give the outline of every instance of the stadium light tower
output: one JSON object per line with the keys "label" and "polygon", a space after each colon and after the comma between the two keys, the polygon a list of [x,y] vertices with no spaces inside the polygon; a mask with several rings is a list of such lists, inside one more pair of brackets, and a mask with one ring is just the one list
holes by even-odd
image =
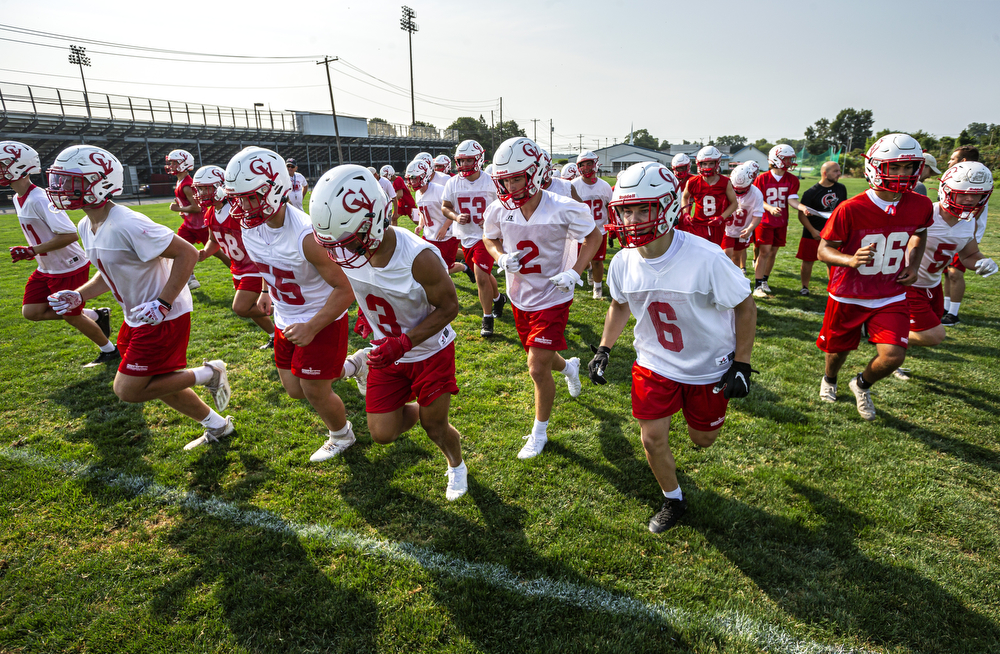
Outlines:
{"label": "stadium light tower", "polygon": [[90,58],[85,55],[86,48],[73,45],[70,46],[71,53],[69,56],[69,63],[79,65],[81,77],[83,84],[84,97],[88,118],[92,117],[86,85],[83,70],[83,66],[91,67]]}
{"label": "stadium light tower", "polygon": [[410,60],[411,90],[411,125],[416,125],[415,114],[415,106],[413,76],[412,41],[412,35],[419,30],[418,26],[413,20],[416,16],[415,11],[406,6],[402,6],[402,16],[400,24],[402,30],[408,32]]}

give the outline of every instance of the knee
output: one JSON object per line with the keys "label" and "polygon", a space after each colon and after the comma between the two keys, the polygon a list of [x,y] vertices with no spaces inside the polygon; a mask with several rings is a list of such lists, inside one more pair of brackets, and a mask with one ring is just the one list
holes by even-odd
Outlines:
{"label": "knee", "polygon": [[528,361],[528,371],[531,378],[536,381],[544,379],[546,376],[550,376],[552,371],[550,364],[546,365],[539,361]]}
{"label": "knee", "polygon": [[234,302],[232,306],[232,311],[238,316],[247,318],[251,317],[251,314],[253,311],[254,306],[252,305],[248,307],[240,305],[238,305]]}
{"label": "knee", "polygon": [[669,450],[666,438],[656,438],[644,435],[641,438],[642,445],[645,451],[653,455],[659,455]]}
{"label": "knee", "polygon": [[380,425],[373,425],[369,422],[369,429],[370,435],[373,441],[378,444],[385,445],[393,443],[398,437],[398,435],[394,429],[392,430],[386,428]]}
{"label": "knee", "polygon": [[304,391],[301,385],[283,384],[284,389],[290,398],[298,400],[307,399],[307,395]]}
{"label": "knee", "polygon": [[41,321],[45,313],[44,308],[39,311],[39,305],[22,305],[22,316],[29,321]]}
{"label": "knee", "polygon": [[709,432],[705,432],[692,429],[689,428],[689,435],[693,443],[700,447],[710,447],[716,440],[720,430],[716,430]]}
{"label": "knee", "polygon": [[145,400],[137,391],[127,388],[122,385],[116,383],[113,387],[115,395],[123,402],[136,404],[137,403],[141,403]]}

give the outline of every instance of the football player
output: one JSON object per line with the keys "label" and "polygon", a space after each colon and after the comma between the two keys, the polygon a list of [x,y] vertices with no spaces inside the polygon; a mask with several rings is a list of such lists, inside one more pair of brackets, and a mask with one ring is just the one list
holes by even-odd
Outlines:
{"label": "football player", "polygon": [[436,172],[442,173],[449,178],[453,176],[451,171],[452,167],[452,160],[445,154],[441,154],[433,159],[433,167]]}
{"label": "football player", "polygon": [[746,258],[746,251],[756,229],[763,217],[764,210],[762,193],[752,184],[759,170],[758,165],[752,160],[740,165],[731,172],[730,179],[737,201],[737,209],[725,223],[725,234],[722,245],[726,254],[741,270],[745,270]]}
{"label": "football player", "polygon": [[448,267],[449,274],[464,272],[470,275],[470,281],[476,283],[470,267],[456,261],[459,244],[459,239],[453,235],[453,220],[445,215],[442,210],[444,195],[444,185],[430,183],[432,171],[423,159],[416,159],[407,166],[406,181],[414,195],[420,215],[417,228],[424,239],[432,243],[440,252]]}
{"label": "football player", "polygon": [[114,154],[90,145],[75,145],[62,151],[48,170],[49,187],[47,193],[54,206],[62,210],[82,209],[86,216],[78,223],[78,233],[88,257],[99,268],[94,277],[74,290],[59,290],[48,298],[51,307],[62,316],[82,305],[85,301],[111,291],[126,316],[116,339],[122,358],[112,387],[120,400],[134,404],[159,399],[182,414],[200,423],[206,429],[203,435],[184,446],[187,450],[231,434],[234,429],[232,416],[222,417],[191,389],[198,384],[210,390],[217,411],[224,411],[231,398],[225,363],[220,360],[207,361],[200,367],[185,370],[192,304],[191,292],[185,285],[199,257],[195,248],[169,229],[124,206],[113,203],[112,197],[121,193],[124,185],[124,168]]}
{"label": "football player", "polygon": [[444,186],[448,180],[448,176],[442,173],[440,173],[435,169],[433,157],[429,153],[421,152],[414,157],[414,161],[421,160],[426,162],[427,167],[430,171],[430,175],[426,181],[429,184],[436,184]]}
{"label": "football player", "polygon": [[222,249],[229,259],[235,294],[232,305],[233,312],[242,317],[250,318],[269,336],[268,341],[258,349],[274,348],[274,328],[271,319],[256,306],[263,287],[262,276],[256,265],[247,254],[242,239],[242,230],[239,222],[231,216],[231,206],[226,200],[224,184],[225,172],[221,167],[209,165],[199,168],[194,175],[193,182],[198,203],[203,207],[205,221],[210,230],[209,241],[199,253],[199,261],[203,261]]}
{"label": "football player", "polygon": [[[534,384],[535,421],[526,443],[517,455],[522,460],[540,454],[547,440],[547,428],[555,393],[552,370],[564,374],[571,397],[577,397],[581,390],[578,358],[565,359],[557,353],[566,349],[565,331],[575,286],[582,285],[581,274],[600,246],[602,235],[587,207],[571,199],[541,190],[545,167],[540,148],[534,141],[525,137],[514,137],[502,143],[494,155],[492,176],[497,187],[498,199],[487,208],[484,230],[484,244],[501,269],[506,271],[507,289],[519,337],[527,354],[528,370]],[[585,244],[578,250],[575,244],[582,238]]]}
{"label": "football player", "polygon": [[605,227],[607,223],[608,207],[612,194],[610,185],[598,176],[599,157],[591,151],[586,151],[578,156],[576,164],[580,177],[572,181],[572,186],[582,202],[590,207],[596,227],[601,230],[602,238],[601,244],[590,265],[593,287],[592,294],[593,300],[603,300],[602,289],[604,266],[607,250],[607,239]]}
{"label": "football player", "polygon": [[[206,244],[211,233],[204,219],[203,210],[197,200],[193,185],[193,181],[190,173],[194,170],[194,159],[190,152],[180,149],[174,149],[166,156],[165,171],[177,178],[175,189],[175,201],[169,205],[170,210],[179,213],[183,221],[177,232],[178,236],[192,244]],[[187,285],[191,291],[201,287],[193,271]],[[217,250],[216,255],[228,268],[230,263],[224,252]]]}
{"label": "football player", "polygon": [[398,175],[392,167],[387,165],[382,168],[382,175],[391,181],[396,192],[396,202],[393,207],[394,213],[392,220],[393,227],[397,225],[400,216],[405,216],[412,219],[416,206],[411,193],[402,176]]}
{"label": "football player", "polygon": [[690,169],[691,161],[689,156],[683,153],[679,153],[672,158],[670,167],[679,183],[680,189],[682,193],[686,186],[687,181],[691,176]]}
{"label": "football player", "polygon": [[561,172],[561,178],[565,180],[571,181],[575,179],[579,176],[579,171],[577,165],[571,162],[564,165]]}
{"label": "football player", "polygon": [[314,241],[321,244],[350,280],[351,287],[374,332],[373,350],[366,352],[369,369],[365,402],[369,430],[374,442],[389,445],[419,422],[429,437],[441,450],[448,461],[446,498],[452,502],[467,493],[467,468],[462,456],[459,432],[449,423],[450,396],[458,393],[455,371],[455,332],[449,323],[458,315],[459,305],[454,286],[438,250],[406,230],[390,226],[389,209],[374,178],[360,166],[342,165],[327,172],[318,182],[310,201],[310,213],[315,234]]}
{"label": "football player", "polygon": [[855,396],[858,413],[866,420],[874,420],[877,414],[869,391],[875,382],[889,375],[904,362],[909,335],[909,316],[906,288],[915,282],[926,245],[927,229],[933,222],[932,203],[924,196],[909,192],[916,183],[924,161],[919,143],[909,135],[896,133],[885,136],[874,142],[865,155],[865,173],[870,189],[838,205],[822,230],[817,258],[832,267],[828,288],[829,296],[817,345],[825,354],[825,373],[820,384],[820,400],[836,402],[837,377],[850,352],[858,347],[864,325],[870,342],[875,344],[877,354],[848,384]]}
{"label": "football player", "polygon": [[[737,197],[729,178],[722,176],[720,170],[721,152],[713,146],[705,146],[699,150],[696,159],[698,174],[690,177],[683,191],[682,198],[682,213],[687,214],[678,229],[697,235],[721,247],[725,233],[725,223],[738,207]],[[693,203],[693,214],[688,214],[688,209]]]}
{"label": "football player", "polygon": [[551,158],[547,151],[542,150],[543,161],[546,171],[543,178],[542,189],[566,197],[570,197],[578,202],[582,201],[573,187],[571,182],[562,178],[555,174],[556,170]]}
{"label": "football player", "polygon": [[773,268],[778,249],[786,244],[789,208],[799,209],[798,195],[799,179],[790,171],[796,166],[794,149],[789,144],[778,144],[771,149],[768,156],[769,170],[755,178],[754,185],[764,194],[764,208],[766,213],[755,234],[755,241],[759,249],[759,256],[754,259],[755,279],[754,297],[768,297],[771,292],[768,282],[770,272]]}
{"label": "football player", "polygon": [[354,299],[348,279],[312,236],[312,224],[306,214],[286,202],[291,183],[284,160],[272,151],[257,147],[249,147],[234,155],[225,172],[225,191],[231,205],[231,217],[241,222],[245,250],[262,274],[269,290],[258,297],[258,308],[265,316],[273,313],[275,326],[274,359],[283,388],[293,399],[306,399],[317,412],[329,430],[327,440],[309,459],[314,462],[323,461],[339,455],[356,441],[343,401],[331,388],[332,381],[354,377],[363,396],[367,369],[364,349],[348,357],[348,309]]}
{"label": "football player", "polygon": [[632,368],[632,413],[639,422],[642,444],[650,466],[665,498],[662,507],[649,521],[649,530],[656,534],[671,528],[688,508],[676,476],[676,464],[668,443],[671,416],[681,410],[692,442],[701,447],[712,446],[724,423],[729,399],[744,397],[749,393],[751,353],[755,336],[756,310],[746,279],[717,246],[672,228],[680,212],[679,185],[672,173],[658,162],[632,164],[619,179],[612,202],[611,227],[624,247],[610,263],[608,282],[612,301],[605,320],[601,341],[588,367],[591,380],[603,385],[611,351],[631,316],[635,316],[634,343],[637,359]]}
{"label": "football player", "polygon": [[17,216],[28,245],[10,247],[12,262],[35,260],[37,268],[31,274],[25,287],[22,304],[22,316],[31,321],[64,320],[101,348],[97,358],[84,366],[89,367],[120,360],[120,355],[115,345],[110,342],[110,308],[87,309],[83,304],[61,315],[52,310],[47,301],[48,295],[63,290],[70,290],[82,285],[89,279],[90,263],[78,242],[76,227],[64,211],[52,207],[44,190],[31,183],[30,174],[41,172],[39,156],[33,148],[17,141],[0,141],[0,186],[10,186],[15,193],[14,205]]}
{"label": "football player", "polygon": [[466,266],[473,269],[479,298],[483,312],[481,336],[488,337],[494,334],[494,320],[501,317],[507,298],[499,289],[498,283],[492,272],[494,261],[483,244],[483,221],[486,208],[496,199],[496,187],[491,178],[483,173],[484,151],[480,144],[474,140],[465,140],[456,148],[455,159],[459,174],[449,179],[444,189],[442,210],[445,217],[452,221],[454,233],[460,239]]}
{"label": "football player", "polygon": [[[961,323],[958,317],[961,304],[964,298],[965,286],[964,272],[965,268],[957,254],[949,266],[943,279],[944,301],[944,309],[946,313],[942,318],[942,325],[951,326]],[[953,152],[948,163],[949,168],[958,163],[968,161],[979,162],[979,150],[971,145],[963,145]],[[988,206],[985,206],[975,221],[977,226],[975,237],[977,242],[981,242],[984,235],[988,218]]]}

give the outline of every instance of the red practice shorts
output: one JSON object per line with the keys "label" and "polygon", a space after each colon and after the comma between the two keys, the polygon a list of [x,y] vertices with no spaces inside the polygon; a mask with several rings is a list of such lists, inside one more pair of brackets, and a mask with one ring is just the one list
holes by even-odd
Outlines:
{"label": "red practice shorts", "polygon": [[741,241],[737,238],[731,237],[727,235],[723,237],[721,247],[725,250],[731,249],[737,252],[747,249],[753,241],[753,235],[752,233],[747,241]]}
{"label": "red practice shorts", "polygon": [[857,305],[839,302],[829,297],[820,334],[817,340],[817,347],[828,354],[856,350],[860,340],[862,324],[867,323],[870,343],[896,345],[904,348],[908,347],[909,323],[908,303],[904,300],[876,309],[872,309]]}
{"label": "red practice shorts", "polygon": [[907,287],[906,298],[909,311],[909,327],[911,331],[918,332],[929,330],[941,324],[941,318],[944,313],[944,298],[941,283],[932,288],[920,288],[912,286]]}
{"label": "red practice shorts", "polygon": [[[37,270],[33,271],[25,287],[22,305],[41,304],[48,306],[47,296],[62,290],[74,290],[88,281],[90,268],[89,264],[76,271],[60,274],[53,274],[43,273]],[[68,316],[75,316],[80,315],[85,307],[83,302],[79,307],[63,315]]]}
{"label": "red practice shorts", "polygon": [[961,261],[958,254],[953,256],[953,260],[949,263],[949,267],[953,268],[959,271],[964,273],[967,269]]}
{"label": "red practice shorts", "polygon": [[238,291],[248,291],[259,294],[263,291],[263,282],[262,277],[246,275],[239,278],[233,276],[234,289]]}
{"label": "red practice shorts", "polygon": [[756,228],[755,235],[755,242],[759,245],[770,245],[776,247],[783,247],[786,245],[787,225],[778,227],[760,225]]}
{"label": "red practice shorts", "polygon": [[681,409],[688,426],[696,430],[707,432],[719,429],[723,425],[729,400],[724,397],[723,393],[713,393],[715,384],[695,385],[673,381],[634,363],[632,370],[632,398],[633,416],[639,420],[658,420],[672,415]]}
{"label": "red practice shorts", "polygon": [[410,363],[399,363],[380,369],[370,368],[367,381],[366,412],[372,414],[389,413],[395,411],[414,399],[422,406],[428,406],[444,393],[455,395],[458,391],[455,368],[455,348],[453,342],[426,360]]}
{"label": "red practice shorts", "polygon": [[427,241],[438,249],[448,268],[455,264],[460,240],[454,237],[444,241]]}
{"label": "red practice shorts", "polygon": [[565,338],[565,329],[568,322],[569,310],[572,300],[550,308],[537,311],[524,311],[512,305],[516,329],[525,351],[532,347],[547,350],[561,351],[567,349],[567,344]]}
{"label": "red practice shorts", "polygon": [[294,345],[285,338],[282,330],[276,328],[274,334],[274,358],[277,369],[290,370],[294,376],[304,379],[330,380],[339,378],[343,371],[343,364],[347,355],[349,319],[346,314],[327,326],[317,334],[309,345],[302,347]]}
{"label": "red practice shorts", "polygon": [[185,368],[187,363],[186,356],[191,324],[189,312],[177,318],[162,322],[156,326],[146,325],[132,327],[123,321],[117,336],[117,346],[122,358],[118,371],[127,376],[146,377],[173,372]]}
{"label": "red practice shorts", "polygon": [[470,248],[462,247],[463,255],[467,265],[473,265],[487,272],[491,272],[494,264],[494,260],[487,251],[484,242],[482,240],[478,241]]}
{"label": "red practice shorts", "polygon": [[809,237],[802,237],[800,240],[797,252],[795,257],[805,262],[813,262],[818,261],[818,246],[820,241]]}
{"label": "red practice shorts", "polygon": [[712,241],[712,227],[707,223],[697,223],[687,222],[677,228],[684,232],[698,236],[707,240]]}
{"label": "red practice shorts", "polygon": [[184,224],[182,224],[178,229],[177,234],[179,237],[191,244],[205,244],[208,242],[210,230],[207,226],[201,229],[193,229]]}
{"label": "red practice shorts", "polygon": [[[599,261],[604,261],[606,258],[608,242],[608,237],[605,233],[602,238],[602,242],[597,252],[594,256],[592,260]],[[578,246],[578,254],[582,247],[582,242]]]}

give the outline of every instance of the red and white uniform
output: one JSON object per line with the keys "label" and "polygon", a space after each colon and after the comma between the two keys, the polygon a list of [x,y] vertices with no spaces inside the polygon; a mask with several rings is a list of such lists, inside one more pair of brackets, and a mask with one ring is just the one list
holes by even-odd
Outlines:
{"label": "red and white uniform", "polygon": [[247,277],[258,277],[262,276],[255,263],[247,253],[246,248],[243,242],[242,228],[239,220],[232,218],[230,214],[230,203],[224,203],[221,209],[216,210],[214,205],[208,208],[206,219],[220,247],[230,259],[230,266],[232,277],[237,280]]}
{"label": "red and white uniform", "polygon": [[[424,221],[423,237],[429,241],[446,241],[453,238],[453,229],[452,222],[445,217],[442,210],[442,203],[444,199],[444,186],[431,182],[421,191],[416,191],[416,200],[418,209]],[[449,224],[447,229],[442,237],[438,239],[437,234],[443,223]]]}
{"label": "red and white uniform", "polygon": [[[186,196],[183,188],[191,187],[193,192],[193,180],[189,174],[175,184],[175,199],[180,207],[185,208],[191,205]],[[203,214],[199,212],[187,213],[182,212],[183,226],[191,230],[203,230],[206,226]]]}
{"label": "red and white uniform", "polygon": [[773,217],[769,212],[764,215],[761,225],[767,227],[788,227],[788,204],[789,200],[798,198],[799,180],[795,175],[787,171],[778,178],[772,169],[758,175],[752,184],[762,192],[764,202],[781,210],[781,214]]}
{"label": "red and white uniform", "polygon": [[[738,209],[728,218],[725,224],[725,230],[726,236],[732,239],[739,239],[741,233],[756,217],[764,214],[763,195],[758,188],[751,186],[745,194],[737,196]],[[740,242],[749,242],[752,234],[745,239]]]}
{"label": "red and white uniform", "polygon": [[950,226],[942,217],[938,203],[933,203],[933,222],[927,230],[927,242],[922,261],[918,273],[918,278],[913,287],[929,289],[941,285],[941,273],[957,254],[970,242],[975,241],[976,225],[974,220],[959,220],[954,226]]}
{"label": "red and white uniform", "polygon": [[729,179],[721,175],[715,184],[710,185],[702,175],[695,175],[689,178],[687,189],[695,205],[695,211],[684,227],[694,228],[686,230],[710,240],[716,226],[720,225],[720,216],[728,206],[729,202],[727,191]]}
{"label": "red and white uniform", "polygon": [[[133,328],[141,328],[146,324],[130,318],[133,307],[158,298],[167,282],[174,262],[160,256],[172,242],[174,233],[166,227],[155,223],[147,217],[121,205],[113,205],[106,220],[93,233],[89,217],[83,217],[78,226],[78,232],[86,254],[99,270],[122,309],[126,324]],[[193,304],[190,292],[185,285],[172,303],[172,307],[163,320],[170,321],[192,312]]]}
{"label": "red and white uniform", "polygon": [[717,246],[683,232],[675,232],[672,243],[666,252],[657,259],[644,259],[636,249],[623,249],[612,259],[608,273],[608,286],[611,297],[620,304],[627,304],[635,317],[634,340],[638,365],[676,382],[702,385],[717,382],[731,365],[736,344],[734,308],[750,295],[750,287],[742,273]]}
{"label": "red and white uniform", "polygon": [[316,269],[305,257],[302,246],[303,237],[312,238],[312,225],[308,215],[286,203],[284,224],[275,230],[265,224],[241,231],[246,250],[267,283],[274,310],[274,325],[281,330],[292,324],[308,322],[326,303],[333,290]]}
{"label": "red and white uniform", "polygon": [[550,282],[549,278],[571,268],[576,261],[578,252],[576,243],[594,231],[594,220],[589,207],[573,200],[542,190],[542,198],[529,220],[525,220],[521,209],[507,209],[498,200],[487,208],[484,229],[484,238],[503,239],[504,253],[525,252],[520,259],[520,271],[507,274],[507,294],[514,306],[523,311],[539,311],[572,301],[572,295],[563,292]]}
{"label": "red and white uniform", "polygon": [[602,234],[606,233],[606,225],[608,221],[608,204],[612,198],[612,188],[608,183],[598,177],[594,184],[589,184],[581,177],[572,181],[571,185],[577,192],[582,201],[590,207],[596,227],[600,228]]}
{"label": "red and white uniform", "polygon": [[444,188],[442,200],[450,203],[453,209],[457,213],[470,215],[471,221],[465,225],[454,222],[452,229],[454,235],[460,239],[463,248],[470,248],[482,241],[484,217],[487,207],[497,199],[497,192],[495,184],[489,176],[481,172],[474,183],[467,178],[460,175],[450,178]]}
{"label": "red and white uniform", "polygon": [[572,184],[570,181],[561,178],[553,177],[550,184],[545,190],[567,198],[572,198]]}
{"label": "red and white uniform", "polygon": [[[29,246],[36,246],[49,241],[61,234],[77,234],[77,228],[64,211],[56,209],[49,200],[44,190],[32,185],[24,196],[15,196],[14,203],[17,216],[22,230]],[[38,254],[35,258],[38,272],[50,275],[64,275],[86,269],[89,264],[88,258],[83,249],[78,243],[74,242],[62,248],[49,252]]]}
{"label": "red and white uniform", "polygon": [[[440,256],[435,248],[407,230],[389,226],[396,236],[396,246],[389,263],[380,269],[368,264],[358,268],[344,268],[360,307],[374,333],[373,340],[391,336],[399,336],[410,331],[425,319],[435,309],[427,300],[425,289],[413,278],[413,262],[422,251],[429,250]],[[455,330],[448,324],[435,335],[416,345],[400,359],[398,363],[413,363],[430,358],[450,345],[455,340]]]}
{"label": "red and white uniform", "polygon": [[434,171],[429,183],[439,185],[443,187],[448,181],[450,178],[449,174]]}
{"label": "red and white uniform", "polygon": [[384,177],[379,176],[378,179],[381,188],[386,196],[387,200],[391,203],[395,199],[396,195],[396,191],[393,186],[392,182]]}

